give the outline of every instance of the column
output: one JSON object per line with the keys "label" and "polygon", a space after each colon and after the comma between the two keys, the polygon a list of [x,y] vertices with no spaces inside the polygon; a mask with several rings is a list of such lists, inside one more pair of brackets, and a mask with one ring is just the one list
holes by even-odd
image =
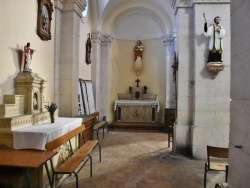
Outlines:
{"label": "column", "polygon": [[63,3],[61,26],[60,63],[60,101],[59,99],[60,105],[60,116],[70,117],[78,115],[78,98],[79,62],[79,48],[80,42],[79,38],[80,34],[80,28],[82,13],[84,9],[86,1],[80,0],[64,0]]}
{"label": "column", "polygon": [[169,33],[164,39],[164,45],[166,52],[166,97],[165,101],[166,101],[165,107],[168,108],[175,108],[175,102],[174,83],[173,74],[173,70],[172,66],[174,62],[174,54],[173,43],[175,39],[174,35],[173,33]]}
{"label": "column", "polygon": [[[230,108],[230,27],[230,0],[219,1],[215,0],[206,1],[204,0],[197,0],[192,3],[194,13],[193,14],[194,24],[193,22],[194,32],[193,40],[194,46],[193,45],[194,53],[194,95],[195,97],[193,101],[194,105],[193,115],[192,138],[192,154],[194,158],[206,158],[206,146],[209,145],[221,147],[228,147],[229,141]],[[217,76],[213,79],[206,67],[208,56],[208,39],[203,35],[204,29],[204,22],[203,13],[205,13],[208,25],[213,24],[214,22],[214,17],[219,16],[221,17],[221,24],[225,29],[227,34],[223,39],[224,47],[222,55],[222,59],[225,66],[223,71],[219,72]]]}
{"label": "column", "polygon": [[54,90],[55,88],[54,94],[55,92],[55,98],[54,102],[58,105],[58,108],[60,108],[59,98],[60,96],[59,85],[60,81],[60,46],[61,32],[60,34],[61,26],[61,15],[63,4],[62,5],[62,0],[55,0],[54,3],[55,12],[54,10],[55,16],[55,32],[53,36],[55,36],[55,73],[55,83]]}
{"label": "column", "polygon": [[191,127],[193,123],[193,98],[192,93],[193,85],[192,87],[193,72],[192,68],[193,62],[193,54],[192,56],[193,42],[192,38],[193,36],[193,15],[192,8],[189,1],[183,1],[177,0],[175,3],[175,8],[176,16],[175,14],[176,22],[177,37],[176,44],[176,54],[178,58],[178,62],[177,87],[177,123],[174,128],[174,139],[175,144],[173,149],[179,153],[185,155],[191,155]]}
{"label": "column", "polygon": [[101,85],[100,92],[100,111],[101,117],[104,116],[108,117],[107,118],[107,120],[110,120],[109,114],[112,114],[113,112],[113,108],[112,104],[110,100],[109,93],[111,85],[111,81],[109,80],[110,62],[110,52],[111,42],[112,40],[111,35],[104,34],[102,35],[101,54],[101,61],[100,70],[101,70],[100,74],[101,78],[100,85]]}
{"label": "column", "polygon": [[100,113],[100,82],[101,78],[100,71],[101,73],[100,66],[100,61],[101,43],[101,32],[96,30],[92,30],[94,31],[91,31],[92,50],[92,54],[91,73],[91,77],[93,85],[93,89],[96,106],[96,111],[99,111]]}

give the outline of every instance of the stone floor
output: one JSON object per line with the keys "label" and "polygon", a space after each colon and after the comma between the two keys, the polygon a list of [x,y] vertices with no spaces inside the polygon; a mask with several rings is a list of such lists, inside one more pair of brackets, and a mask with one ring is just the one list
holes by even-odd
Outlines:
{"label": "stone floor", "polygon": [[[98,157],[98,148],[93,154],[93,177],[90,179],[89,162],[83,168],[79,174],[79,187],[90,188],[202,188],[203,186],[204,161],[199,160],[194,160],[172,153],[171,148],[167,148],[167,133],[135,132],[109,131],[108,135],[105,131],[105,139],[102,138],[102,132],[99,133],[100,143],[102,147],[102,162],[99,162]],[[207,179],[207,188],[214,188],[215,184],[219,182],[224,182],[225,173],[221,172],[209,172]],[[71,188],[75,187],[75,179],[73,176],[67,178],[61,183],[59,187],[64,188]]]}

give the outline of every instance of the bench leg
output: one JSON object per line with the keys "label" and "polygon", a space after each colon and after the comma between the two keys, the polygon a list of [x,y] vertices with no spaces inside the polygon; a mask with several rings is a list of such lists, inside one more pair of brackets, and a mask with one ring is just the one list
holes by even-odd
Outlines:
{"label": "bench leg", "polygon": [[103,139],[104,137],[104,125],[103,127]]}
{"label": "bench leg", "polygon": [[109,131],[109,124],[107,122],[107,135]]}
{"label": "bench leg", "polygon": [[101,147],[99,143],[97,143],[99,148],[99,160],[101,163]]}
{"label": "bench leg", "polygon": [[46,161],[45,166],[46,170],[49,182],[51,188],[53,188],[52,180],[51,179],[48,167],[47,163]]}
{"label": "bench leg", "polygon": [[26,171],[26,175],[28,186],[28,188],[31,188],[30,181],[29,173],[30,172]]}
{"label": "bench leg", "polygon": [[90,177],[92,177],[92,158],[90,154],[88,154],[90,161]]}
{"label": "bench leg", "polygon": [[99,130],[96,130],[97,136],[97,140],[99,140]]}
{"label": "bench leg", "polygon": [[75,172],[73,172],[75,176],[76,180],[76,188],[78,188],[78,174]]}

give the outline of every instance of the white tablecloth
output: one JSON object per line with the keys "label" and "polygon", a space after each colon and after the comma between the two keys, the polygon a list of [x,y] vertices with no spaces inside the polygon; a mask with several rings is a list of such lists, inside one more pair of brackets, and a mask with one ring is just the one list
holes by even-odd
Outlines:
{"label": "white tablecloth", "polygon": [[21,128],[13,131],[13,145],[14,149],[32,149],[45,150],[45,144],[57,138],[78,127],[82,124],[82,118],[68,118],[60,117],[55,119],[55,123],[49,123],[51,122],[31,126],[29,127]]}
{"label": "white tablecloth", "polygon": [[116,100],[114,106],[114,110],[116,110],[118,104],[119,105],[156,105],[157,107],[157,112],[161,111],[160,110],[160,106],[159,101],[153,100]]}

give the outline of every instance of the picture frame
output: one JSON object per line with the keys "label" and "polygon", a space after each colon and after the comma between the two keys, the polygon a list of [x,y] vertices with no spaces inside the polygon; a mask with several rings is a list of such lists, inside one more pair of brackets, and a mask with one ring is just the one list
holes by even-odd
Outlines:
{"label": "picture frame", "polygon": [[83,105],[84,109],[84,113],[87,115],[91,114],[90,113],[89,109],[89,105],[87,91],[86,87],[85,82],[83,79],[79,79],[80,85],[82,96]]}
{"label": "picture frame", "polygon": [[52,2],[49,0],[38,0],[38,9],[37,26],[37,33],[40,38],[45,41],[50,40],[51,40],[52,36],[51,35],[51,22],[52,18],[53,6]]}
{"label": "picture frame", "polygon": [[88,99],[89,109],[89,113],[91,114],[95,112],[96,112],[96,110],[94,98],[93,88],[92,81],[90,80],[85,80],[85,82],[87,93]]}
{"label": "picture frame", "polygon": [[84,105],[83,100],[83,95],[81,87],[81,82],[79,79],[78,90],[78,115],[85,115]]}

